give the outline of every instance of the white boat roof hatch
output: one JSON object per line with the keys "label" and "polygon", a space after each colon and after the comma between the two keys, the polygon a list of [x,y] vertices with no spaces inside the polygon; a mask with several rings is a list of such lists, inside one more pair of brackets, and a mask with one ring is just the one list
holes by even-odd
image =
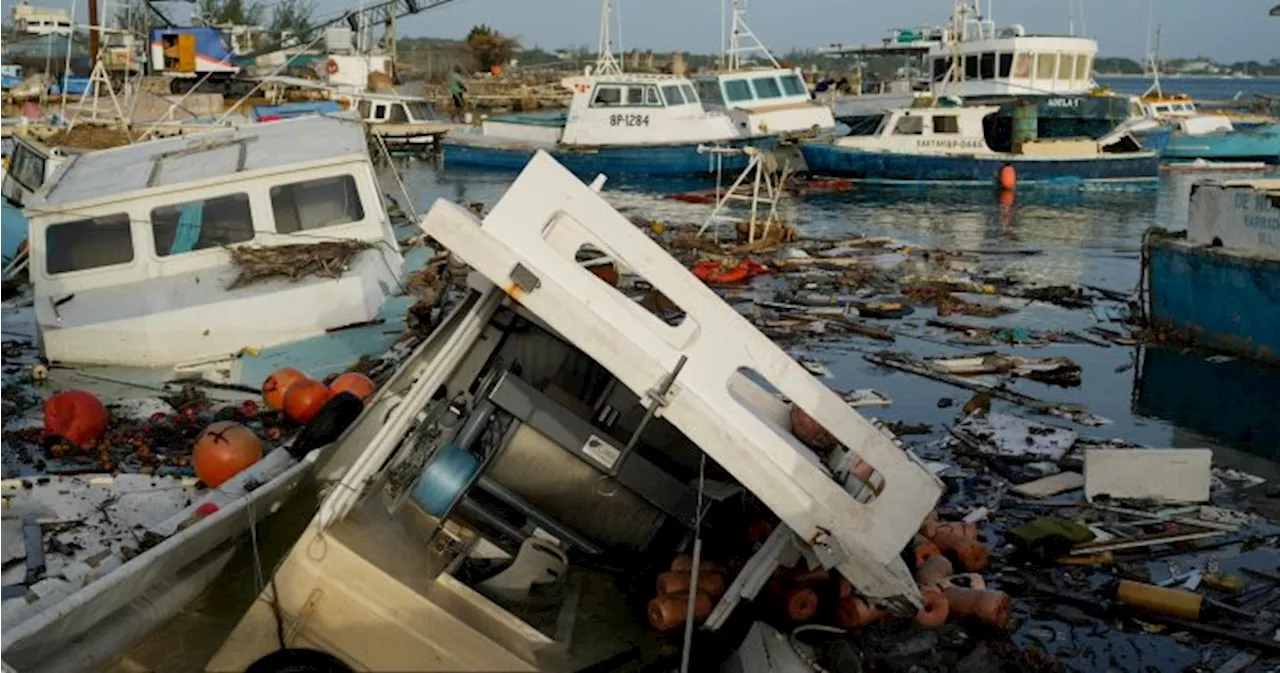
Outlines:
{"label": "white boat roof hatch", "polygon": [[367,158],[366,140],[362,125],[353,117],[349,119],[331,116],[308,116],[295,119],[249,125],[190,136],[183,136],[93,152],[77,156],[57,175],[45,184],[28,205],[31,210],[54,209],[69,204],[100,200],[107,197],[132,198],[139,192],[206,180],[238,173],[255,172],[353,156]]}

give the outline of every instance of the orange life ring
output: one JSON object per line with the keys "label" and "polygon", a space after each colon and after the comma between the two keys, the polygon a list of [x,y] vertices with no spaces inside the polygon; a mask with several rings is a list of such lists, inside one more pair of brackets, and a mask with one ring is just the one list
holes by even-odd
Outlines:
{"label": "orange life ring", "polygon": [[327,73],[331,75],[339,72],[339,66],[335,59],[329,58],[326,63],[326,69]]}

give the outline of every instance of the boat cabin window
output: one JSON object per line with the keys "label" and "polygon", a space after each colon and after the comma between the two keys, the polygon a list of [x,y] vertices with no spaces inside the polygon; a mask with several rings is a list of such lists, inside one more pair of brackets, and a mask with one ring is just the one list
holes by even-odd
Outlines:
{"label": "boat cabin window", "polygon": [[1071,80],[1075,66],[1075,54],[1060,54],[1060,64],[1058,72],[1058,78],[1064,80]]}
{"label": "boat cabin window", "polygon": [[134,257],[130,218],[127,212],[50,225],[46,230],[46,271],[51,274],[71,272],[129,263]]}
{"label": "boat cabin window", "polygon": [[898,119],[895,125],[894,132],[895,135],[921,135],[923,132],[923,117],[917,116],[903,116]]}
{"label": "boat cabin window", "polygon": [[747,80],[728,80],[723,83],[725,98],[727,102],[733,103],[752,100],[753,96],[750,85]]}
{"label": "boat cabin window", "polygon": [[1034,54],[1028,53],[1019,53],[1015,55],[1014,62],[1013,77],[1018,78],[1030,78],[1033,70]]}
{"label": "boat cabin window", "polygon": [[702,100],[712,105],[723,105],[724,101],[720,91],[720,86],[718,80],[712,79],[701,79],[697,81],[697,92]]}
{"label": "boat cabin window", "polygon": [[1012,70],[1013,54],[1009,53],[999,53],[998,77],[1002,79],[1009,78]]}
{"label": "boat cabin window", "polygon": [[631,86],[627,88],[627,104],[630,106],[644,106],[644,86]]}
{"label": "boat cabin window", "polygon": [[965,75],[966,80],[979,79],[979,59],[978,55],[968,55],[964,57]]}
{"label": "boat cabin window", "polygon": [[935,115],[932,119],[933,132],[936,134],[954,134],[959,133],[958,117],[954,115]]}
{"label": "boat cabin window", "polygon": [[378,102],[374,102],[372,108],[372,116],[369,118],[374,121],[383,121],[387,119],[389,115],[389,104]]}
{"label": "boat cabin window", "polygon": [[151,210],[151,221],[156,254],[162,257],[252,240],[254,236],[253,222],[247,193],[239,193],[203,200],[170,205]]}
{"label": "boat cabin window", "polygon": [[426,121],[434,118],[434,113],[429,103],[420,101],[419,102],[407,103],[406,105],[411,115],[415,121]]}
{"label": "boat cabin window", "polygon": [[778,86],[778,77],[757,77],[751,80],[751,88],[754,88],[756,99],[781,99],[782,95],[782,87]]}
{"label": "boat cabin window", "polygon": [[661,107],[663,104],[662,99],[656,86],[647,86],[645,89],[644,104],[647,106]]}
{"label": "boat cabin window", "polygon": [[616,86],[597,86],[591,105],[593,107],[614,107],[623,105],[623,88]]}
{"label": "boat cabin window", "polygon": [[350,174],[270,187],[270,194],[277,233],[293,233],[364,220],[364,213],[354,178]]}
{"label": "boat cabin window", "polygon": [[1088,80],[1091,68],[1092,56],[1085,54],[1081,54],[1077,56],[1075,68],[1075,79],[1082,82]]}
{"label": "boat cabin window", "polygon": [[681,87],[686,103],[693,104],[699,103],[699,99],[692,85],[688,84],[682,84]]}
{"label": "boat cabin window", "polygon": [[937,58],[933,59],[933,82],[939,82],[945,81],[948,77],[952,62],[952,57],[946,57],[944,58]]}
{"label": "boat cabin window", "polygon": [[1046,54],[1042,53],[1037,55],[1036,74],[1036,79],[1053,79],[1055,76],[1056,60],[1056,54]]}
{"label": "boat cabin window", "polygon": [[674,106],[683,105],[685,101],[678,85],[663,85],[662,92],[666,100],[667,105]]}
{"label": "boat cabin window", "polygon": [[26,145],[17,144],[13,151],[9,167],[9,174],[23,187],[29,191],[34,192],[43,184],[46,173],[46,159]]}
{"label": "boat cabin window", "polygon": [[408,123],[410,119],[404,103],[396,103],[391,105],[391,110],[390,121],[398,123]]}
{"label": "boat cabin window", "polygon": [[780,77],[784,92],[788,96],[794,96],[807,95],[807,87],[799,75],[793,74],[790,74]]}
{"label": "boat cabin window", "polygon": [[980,78],[986,80],[996,79],[996,55],[994,52],[982,53],[979,60],[980,68]]}
{"label": "boat cabin window", "polygon": [[372,105],[370,101],[364,100],[360,100],[357,105],[357,109],[361,118],[364,119],[371,119]]}

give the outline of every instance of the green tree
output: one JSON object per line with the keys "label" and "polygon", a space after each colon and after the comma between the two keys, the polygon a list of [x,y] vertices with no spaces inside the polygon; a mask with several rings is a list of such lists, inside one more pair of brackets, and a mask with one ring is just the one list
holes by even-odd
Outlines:
{"label": "green tree", "polygon": [[466,42],[469,50],[482,70],[487,70],[496,65],[504,65],[511,59],[519,46],[518,40],[512,37],[506,36],[486,24],[481,24],[473,27],[467,35]]}
{"label": "green tree", "polygon": [[268,29],[272,36],[278,38],[280,34],[286,31],[290,32],[299,40],[305,42],[311,39],[313,30],[311,24],[316,5],[314,0],[281,0],[274,6]]}
{"label": "green tree", "polygon": [[199,0],[198,9],[202,23],[206,25],[228,24],[245,25],[260,25],[264,17],[265,9],[262,0]]}

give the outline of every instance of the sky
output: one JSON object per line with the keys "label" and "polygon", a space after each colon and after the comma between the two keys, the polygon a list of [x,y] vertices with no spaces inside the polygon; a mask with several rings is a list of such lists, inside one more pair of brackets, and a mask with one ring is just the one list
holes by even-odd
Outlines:
{"label": "sky", "polygon": [[[1161,56],[1167,58],[1207,57],[1224,62],[1280,58],[1280,18],[1267,15],[1278,0],[992,0],[996,25],[1022,24],[1031,33],[1067,34],[1075,15],[1074,29],[1097,39],[1101,55],[1144,59],[1148,41],[1149,11],[1154,8],[1155,22],[1162,25]],[[772,51],[784,53],[794,48],[814,48],[835,43],[879,42],[891,28],[944,24],[949,18],[953,0],[750,0],[747,23]],[[403,20],[398,27],[401,35],[461,39],[474,24],[486,23],[507,34],[518,36],[524,47],[569,48],[584,45],[594,50],[599,34],[600,0],[457,0]],[[621,46],[706,53],[719,52],[720,0],[613,0],[622,20]],[[317,0],[317,16],[331,16],[358,5],[359,0]],[[183,2],[162,2],[173,19],[182,16]],[[65,0],[30,0],[36,6],[64,6]],[[76,20],[86,16],[87,2],[80,0]],[[4,14],[16,0],[4,0]],[[262,0],[269,5],[278,0]]]}
{"label": "sky", "polygon": [[[1162,24],[1162,57],[1206,56],[1220,61],[1267,60],[1280,57],[1280,17],[1267,16],[1276,0],[993,0],[992,13],[999,27],[1020,22],[1029,32],[1068,33],[1073,6],[1078,18],[1083,8],[1084,31],[1099,41],[1101,55],[1142,59],[1147,51],[1148,9],[1154,1],[1156,21]],[[831,44],[879,41],[890,28],[942,24],[949,18],[952,0],[751,0],[747,22],[770,49],[779,52]],[[596,45],[600,18],[600,0],[458,0],[402,21],[400,35],[461,38],[473,24],[488,23],[502,32],[519,36],[523,45],[550,48]],[[720,0],[614,0],[621,13],[623,46],[710,53],[718,51]],[[321,11],[334,11],[344,6],[342,0],[320,0]],[[1083,27],[1077,17],[1076,32]]]}

